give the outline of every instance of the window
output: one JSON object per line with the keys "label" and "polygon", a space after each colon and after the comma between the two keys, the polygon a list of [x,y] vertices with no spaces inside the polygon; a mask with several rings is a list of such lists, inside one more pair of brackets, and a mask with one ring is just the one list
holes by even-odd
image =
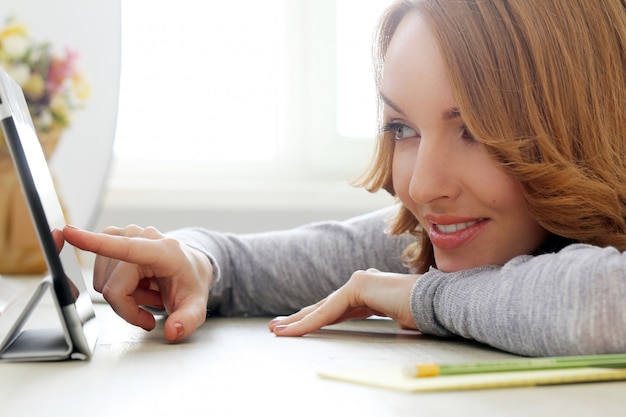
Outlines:
{"label": "window", "polygon": [[[364,2],[360,0],[341,0],[336,2],[337,17],[336,28],[337,60],[336,64],[337,72],[337,112],[338,122],[337,129],[340,136],[355,139],[361,139],[371,137],[376,128],[376,111],[374,75],[372,69],[371,53],[375,25],[387,1],[371,2]],[[354,16],[354,10],[359,10],[358,18]]]}
{"label": "window", "polygon": [[372,152],[375,129],[375,96],[370,53],[376,19],[391,0],[349,0],[323,1],[317,0],[215,1],[177,0],[174,8],[169,0],[134,0],[122,3],[122,65],[120,99],[112,187],[144,182],[156,187],[183,181],[187,184],[242,180],[344,180],[360,172],[366,165]]}
{"label": "window", "polygon": [[248,1],[242,9],[241,2],[178,0],[174,8],[169,0],[134,0],[123,4],[123,51],[118,138],[115,149],[119,157],[131,159],[220,160],[271,160],[276,157],[278,130],[277,116],[282,94],[283,49],[282,45],[284,33],[283,1]]}

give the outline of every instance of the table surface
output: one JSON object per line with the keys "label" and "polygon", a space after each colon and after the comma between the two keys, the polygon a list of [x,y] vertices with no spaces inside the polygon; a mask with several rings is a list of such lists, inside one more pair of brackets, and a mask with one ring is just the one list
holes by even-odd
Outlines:
{"label": "table surface", "polygon": [[[624,415],[626,381],[539,387],[432,393],[408,393],[323,379],[316,374],[320,370],[352,367],[402,365],[419,361],[449,361],[500,359],[512,356],[478,344],[461,340],[440,339],[401,329],[391,320],[373,319],[337,324],[300,338],[281,338],[273,336],[267,329],[268,318],[211,318],[193,335],[183,343],[167,344],[162,337],[162,321],[152,333],[131,326],[117,316],[106,303],[96,302],[95,308],[101,334],[92,360],[42,363],[0,363],[0,416],[61,415],[101,416],[154,415],[284,416],[330,416],[347,414],[357,416],[444,416],[448,415],[515,416],[555,416]],[[34,321],[46,322],[57,315],[51,301],[44,302]]]}

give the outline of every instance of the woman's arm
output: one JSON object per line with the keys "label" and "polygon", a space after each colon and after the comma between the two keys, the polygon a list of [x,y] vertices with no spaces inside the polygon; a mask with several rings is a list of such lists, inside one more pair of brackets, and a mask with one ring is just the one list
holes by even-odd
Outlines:
{"label": "woman's arm", "polygon": [[532,356],[587,354],[626,352],[626,256],[612,248],[601,248],[584,245],[573,245],[556,254],[517,257],[502,267],[485,267],[454,273],[444,273],[433,269],[416,281],[411,298],[411,307],[415,323],[422,332],[444,336],[457,335],[476,340],[513,353]]}
{"label": "woman's arm", "polygon": [[338,321],[378,314],[392,317],[405,327],[418,329],[424,333],[442,336],[460,336],[487,344],[502,350],[521,355],[542,356],[610,353],[626,353],[626,256],[611,248],[601,248],[584,245],[572,245],[559,253],[536,256],[519,256],[503,266],[488,266],[452,273],[444,273],[434,269],[423,275],[389,274],[372,270],[355,273],[347,284],[333,294],[289,317],[280,317],[270,321],[270,329],[279,336],[298,336]]}
{"label": "woman's arm", "polygon": [[343,285],[356,270],[375,268],[386,271],[407,272],[401,262],[402,252],[414,238],[406,236],[400,237],[389,236],[386,232],[388,219],[395,214],[396,207],[378,211],[341,222],[324,221],[289,230],[245,235],[219,233],[198,228],[178,230],[167,234],[186,244],[202,251],[213,261],[215,273],[208,304],[210,313],[225,315],[277,315],[290,314],[323,298]]}
{"label": "woman's arm", "polygon": [[387,219],[396,209],[390,208],[342,222],[322,222],[287,231],[245,235],[224,234],[197,228],[179,230],[166,235],[151,227],[143,228],[133,225],[121,229],[112,227],[99,234],[65,226],[63,237],[74,246],[97,254],[94,266],[94,288],[101,293],[119,315],[129,322],[148,330],[155,327],[155,319],[142,306],[164,308],[169,313],[164,330],[166,339],[173,341],[187,336],[205,321],[207,305],[214,314],[233,315],[272,315],[292,313],[337,289],[358,269],[376,267],[394,271],[404,271],[400,259],[404,248],[411,241],[410,237],[391,237],[385,233]]}

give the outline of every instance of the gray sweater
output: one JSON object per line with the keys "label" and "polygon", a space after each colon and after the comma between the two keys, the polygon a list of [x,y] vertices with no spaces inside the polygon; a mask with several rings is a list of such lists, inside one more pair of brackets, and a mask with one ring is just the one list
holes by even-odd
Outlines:
{"label": "gray sweater", "polygon": [[[447,337],[458,336],[475,340],[512,353],[533,356],[626,352],[626,256],[613,248],[602,248],[579,244],[570,246],[556,254],[516,257],[503,266],[489,266],[452,273],[444,273],[433,268],[416,281],[410,302],[415,323],[423,333]],[[401,262],[402,251],[415,238],[390,236],[385,233],[386,222],[393,213],[393,207],[342,222],[321,222],[290,230],[244,235],[220,233],[199,228],[180,229],[169,234],[206,253],[215,265],[215,280],[210,292],[208,309],[211,314],[268,316],[290,314],[325,297],[345,283],[356,270],[374,268],[389,272],[408,272]]]}

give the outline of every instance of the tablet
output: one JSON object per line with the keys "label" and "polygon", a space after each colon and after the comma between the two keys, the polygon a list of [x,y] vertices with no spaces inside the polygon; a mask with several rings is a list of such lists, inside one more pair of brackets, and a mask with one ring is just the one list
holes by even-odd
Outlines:
{"label": "tablet", "polygon": [[[0,117],[2,128],[15,169],[25,196],[33,224],[48,267],[47,275],[38,284],[27,303],[12,303],[22,308],[6,334],[0,334],[0,361],[44,361],[74,359],[84,360],[92,357],[98,334],[98,329],[93,307],[74,248],[66,242],[59,253],[53,234],[59,233],[66,223],[59,199],[41,146],[30,115],[22,89],[0,67]],[[26,324],[44,296],[50,293],[59,316],[60,326],[47,328],[26,328]]]}

